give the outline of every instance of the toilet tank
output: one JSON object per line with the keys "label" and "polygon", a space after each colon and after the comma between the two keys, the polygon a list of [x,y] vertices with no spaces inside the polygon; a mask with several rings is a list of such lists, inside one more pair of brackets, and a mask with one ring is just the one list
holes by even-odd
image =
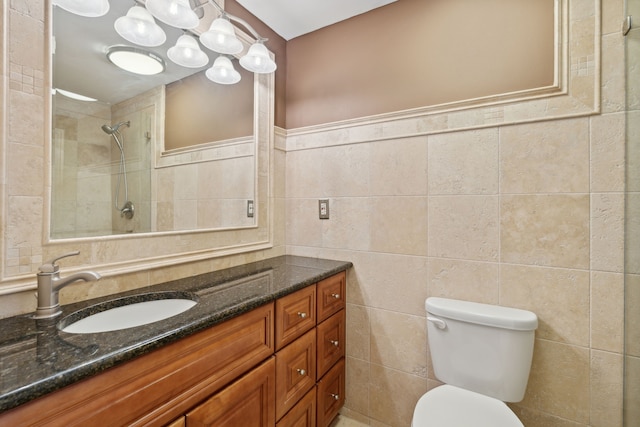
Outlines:
{"label": "toilet tank", "polygon": [[527,384],[532,360],[535,330],[538,323],[537,316],[532,312],[518,309],[451,299],[431,297],[426,300],[428,339],[432,362],[436,378],[445,383],[492,397],[507,402],[518,402],[523,399]]}

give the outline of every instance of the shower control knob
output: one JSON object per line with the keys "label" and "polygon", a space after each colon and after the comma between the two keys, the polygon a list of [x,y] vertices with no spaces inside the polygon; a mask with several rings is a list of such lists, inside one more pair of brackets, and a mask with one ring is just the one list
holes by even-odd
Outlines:
{"label": "shower control knob", "polygon": [[127,219],[132,219],[134,215],[135,211],[135,207],[131,201],[127,201],[124,206],[121,210],[121,217],[123,217]]}

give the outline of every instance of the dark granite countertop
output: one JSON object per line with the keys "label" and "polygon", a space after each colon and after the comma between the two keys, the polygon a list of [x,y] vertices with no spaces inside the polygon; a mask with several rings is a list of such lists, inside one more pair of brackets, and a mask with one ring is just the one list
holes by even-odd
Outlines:
{"label": "dark granite countertop", "polygon": [[[234,317],[349,268],[353,265],[347,262],[292,256],[282,256],[253,263],[129,291],[118,294],[63,306],[63,314],[52,320],[33,320],[30,314],[0,320],[0,412],[8,410],[158,348]],[[86,309],[95,312],[118,305],[118,298],[142,300],[153,299],[150,294],[165,292],[197,300],[198,304],[185,312],[161,321],[129,329],[91,334],[71,334],[60,331],[57,325],[68,323],[80,317],[76,312]]]}

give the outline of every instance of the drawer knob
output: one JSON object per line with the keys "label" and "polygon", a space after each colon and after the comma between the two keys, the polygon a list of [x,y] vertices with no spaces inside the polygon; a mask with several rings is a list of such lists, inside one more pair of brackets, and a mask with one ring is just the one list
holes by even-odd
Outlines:
{"label": "drawer knob", "polygon": [[340,294],[334,293],[332,293],[331,296],[332,297],[336,299],[340,299]]}
{"label": "drawer knob", "polygon": [[329,340],[330,343],[336,347],[340,346],[339,345],[339,341],[337,340]]}
{"label": "drawer knob", "polygon": [[337,401],[338,400],[340,399],[340,396],[337,394],[329,393],[332,398]]}
{"label": "drawer knob", "polygon": [[306,375],[306,370],[302,369],[297,369],[297,372],[300,373],[298,374],[302,376]]}
{"label": "drawer knob", "polygon": [[297,314],[299,317],[304,319],[305,318],[308,316],[307,313],[303,312],[298,312]]}

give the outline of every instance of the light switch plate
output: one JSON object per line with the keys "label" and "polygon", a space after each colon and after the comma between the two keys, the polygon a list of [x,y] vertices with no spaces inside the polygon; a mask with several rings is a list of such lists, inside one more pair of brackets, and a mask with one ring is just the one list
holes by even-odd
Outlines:
{"label": "light switch plate", "polygon": [[319,219],[329,219],[329,200],[327,199],[323,199],[319,200]]}

